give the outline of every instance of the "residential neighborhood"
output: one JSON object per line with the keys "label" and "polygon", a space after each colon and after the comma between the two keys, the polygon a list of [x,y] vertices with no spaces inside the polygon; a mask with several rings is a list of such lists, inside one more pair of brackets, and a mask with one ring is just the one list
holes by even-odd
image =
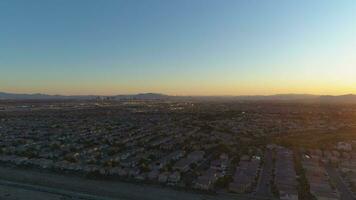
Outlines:
{"label": "residential neighborhood", "polygon": [[[356,140],[351,141],[343,140],[322,148],[308,148],[286,145],[277,138],[296,137],[302,132],[315,131],[333,132],[342,129],[352,129],[356,123],[352,120],[356,109],[342,107],[336,112],[326,109],[318,109],[312,105],[302,108],[295,105],[271,105],[266,109],[260,109],[258,104],[254,105],[241,103],[237,106],[226,103],[152,101],[91,101],[78,103],[50,102],[41,104],[25,103],[24,107],[13,103],[1,105],[3,109],[0,113],[0,164],[4,166],[36,170],[59,174],[67,174],[94,179],[101,179],[159,186],[192,192],[205,193],[210,195],[219,194],[242,195],[251,198],[266,198],[288,200],[300,200],[305,192],[317,199],[350,199],[348,195],[355,195],[356,187]],[[307,188],[304,192],[299,188]]]}

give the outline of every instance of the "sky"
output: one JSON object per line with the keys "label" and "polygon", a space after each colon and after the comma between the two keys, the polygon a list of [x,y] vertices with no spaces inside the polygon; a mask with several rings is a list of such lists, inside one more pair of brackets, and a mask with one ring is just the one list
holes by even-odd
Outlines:
{"label": "sky", "polygon": [[164,0],[31,0],[0,0],[0,91],[17,93],[78,94],[108,95],[153,92],[175,95],[258,95],[293,93],[324,94],[337,95],[341,94],[356,93],[356,1],[352,0]]}

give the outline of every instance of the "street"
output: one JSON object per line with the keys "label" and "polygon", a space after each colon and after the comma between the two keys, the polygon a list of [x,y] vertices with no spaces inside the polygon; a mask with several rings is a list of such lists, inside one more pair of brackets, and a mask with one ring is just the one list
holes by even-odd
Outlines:
{"label": "street", "polygon": [[271,150],[266,150],[264,158],[264,163],[261,170],[259,179],[257,187],[255,192],[255,196],[259,196],[269,198],[267,197],[272,197],[271,189],[271,185],[270,182],[272,178],[273,163],[272,152]]}
{"label": "street", "polygon": [[155,186],[151,185],[135,184],[117,181],[92,180],[79,177],[69,176],[31,170],[16,169],[0,166],[0,199],[10,200],[17,199],[28,199],[26,198],[21,198],[27,194],[37,196],[37,200],[46,199],[78,199],[101,200],[109,200],[113,199],[122,200],[173,200],[177,199],[194,200],[230,200],[234,199],[238,200],[267,199],[269,198],[256,198],[248,195],[230,194],[218,194],[214,195],[190,192],[181,190],[173,190],[172,188]]}
{"label": "street", "polygon": [[355,200],[356,198],[352,193],[344,181],[341,177],[339,173],[335,168],[329,165],[327,165],[326,168],[328,175],[329,173],[330,178],[336,185],[336,187],[340,193],[340,200]]}

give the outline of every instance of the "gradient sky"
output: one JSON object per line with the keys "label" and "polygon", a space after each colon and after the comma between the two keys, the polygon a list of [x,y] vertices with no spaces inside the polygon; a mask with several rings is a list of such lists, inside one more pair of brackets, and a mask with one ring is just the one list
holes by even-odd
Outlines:
{"label": "gradient sky", "polygon": [[0,91],[12,92],[62,94],[122,94],[144,92],[157,92],[175,95],[241,95],[291,93],[337,94],[356,93],[356,0],[160,0],[4,0],[0,0]]}

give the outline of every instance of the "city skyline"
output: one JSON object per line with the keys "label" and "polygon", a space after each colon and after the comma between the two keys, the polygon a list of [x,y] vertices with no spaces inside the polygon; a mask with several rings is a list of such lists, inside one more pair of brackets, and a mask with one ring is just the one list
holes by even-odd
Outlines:
{"label": "city skyline", "polygon": [[0,1],[0,24],[3,31],[0,32],[0,91],[15,93],[39,93],[69,95],[106,95],[129,94],[151,92],[172,95],[266,95],[292,93],[331,95],[338,95],[356,93],[356,66],[356,38],[355,15],[356,3],[350,0],[336,1],[216,1],[106,1],[102,2],[92,1],[15,1]]}

